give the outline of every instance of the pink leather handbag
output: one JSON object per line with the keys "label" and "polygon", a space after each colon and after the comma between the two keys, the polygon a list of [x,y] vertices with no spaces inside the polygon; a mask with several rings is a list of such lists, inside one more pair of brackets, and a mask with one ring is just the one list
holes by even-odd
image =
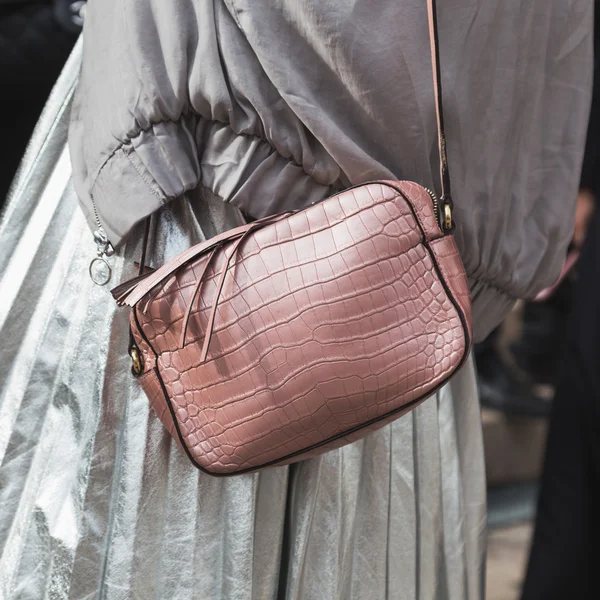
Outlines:
{"label": "pink leather handbag", "polygon": [[214,475],[232,475],[297,461],[353,441],[405,414],[443,386],[465,361],[470,348],[470,308],[468,282],[452,235],[452,205],[445,147],[434,0],[427,0],[429,17],[441,165],[442,200],[420,185],[404,181],[380,181],[357,186],[306,208],[246,224],[193,247],[155,271],[143,275],[112,290],[120,305],[131,305],[131,346],[133,369],[147,395],[154,410],[197,468]]}

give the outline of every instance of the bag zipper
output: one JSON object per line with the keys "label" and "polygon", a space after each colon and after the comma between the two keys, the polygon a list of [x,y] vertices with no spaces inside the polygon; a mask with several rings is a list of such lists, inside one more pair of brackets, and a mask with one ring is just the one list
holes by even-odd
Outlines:
{"label": "bag zipper", "polygon": [[432,200],[435,215],[438,223],[444,233],[452,233],[454,229],[454,224],[452,216],[452,202],[442,198],[443,210],[443,220],[440,208],[440,203],[435,193],[430,188],[424,188],[428,193]]}
{"label": "bag zipper", "polygon": [[433,203],[434,212],[436,217],[437,222],[441,224],[440,217],[439,201],[435,193],[430,189],[426,187],[424,189],[427,191],[431,198]]}

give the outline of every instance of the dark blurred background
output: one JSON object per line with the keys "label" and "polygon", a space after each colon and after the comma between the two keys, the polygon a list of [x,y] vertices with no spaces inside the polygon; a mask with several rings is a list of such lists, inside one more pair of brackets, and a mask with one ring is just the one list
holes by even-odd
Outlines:
{"label": "dark blurred background", "polygon": [[0,131],[3,150],[0,165],[0,205],[4,201],[9,187],[45,101],[81,30],[83,9],[86,2],[69,0],[0,0],[0,58],[1,106],[4,117],[0,122]]}

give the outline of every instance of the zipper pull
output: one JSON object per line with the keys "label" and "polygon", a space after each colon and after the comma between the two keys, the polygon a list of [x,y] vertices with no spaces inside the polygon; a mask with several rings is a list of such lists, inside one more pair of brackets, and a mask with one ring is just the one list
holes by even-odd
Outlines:
{"label": "zipper pull", "polygon": [[114,249],[107,236],[103,228],[101,226],[93,233],[97,248],[97,256],[90,262],[89,269],[89,273],[92,280],[96,285],[103,286],[107,284],[110,280],[112,275],[112,269],[105,257],[111,257],[114,253]]}

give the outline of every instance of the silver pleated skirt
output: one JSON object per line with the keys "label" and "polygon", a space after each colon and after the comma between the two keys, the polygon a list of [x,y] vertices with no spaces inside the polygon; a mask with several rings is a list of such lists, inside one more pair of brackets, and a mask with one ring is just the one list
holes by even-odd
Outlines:
{"label": "silver pleated skirt", "polygon": [[[129,372],[127,311],[116,307],[107,288],[93,285],[87,271],[96,249],[72,189],[66,138],[69,107],[81,57],[78,45],[53,92],[32,139],[0,222],[0,599],[287,600],[442,600],[477,600],[483,597],[485,538],[485,484],[480,418],[472,361],[445,388],[408,415],[361,441],[295,465],[228,479],[214,479],[195,471],[149,410],[147,399]],[[190,196],[165,209],[159,217],[152,258],[157,265],[200,240],[240,221],[238,216],[227,204]],[[114,283],[133,275],[140,235],[133,235],[131,243],[110,259]]]}

